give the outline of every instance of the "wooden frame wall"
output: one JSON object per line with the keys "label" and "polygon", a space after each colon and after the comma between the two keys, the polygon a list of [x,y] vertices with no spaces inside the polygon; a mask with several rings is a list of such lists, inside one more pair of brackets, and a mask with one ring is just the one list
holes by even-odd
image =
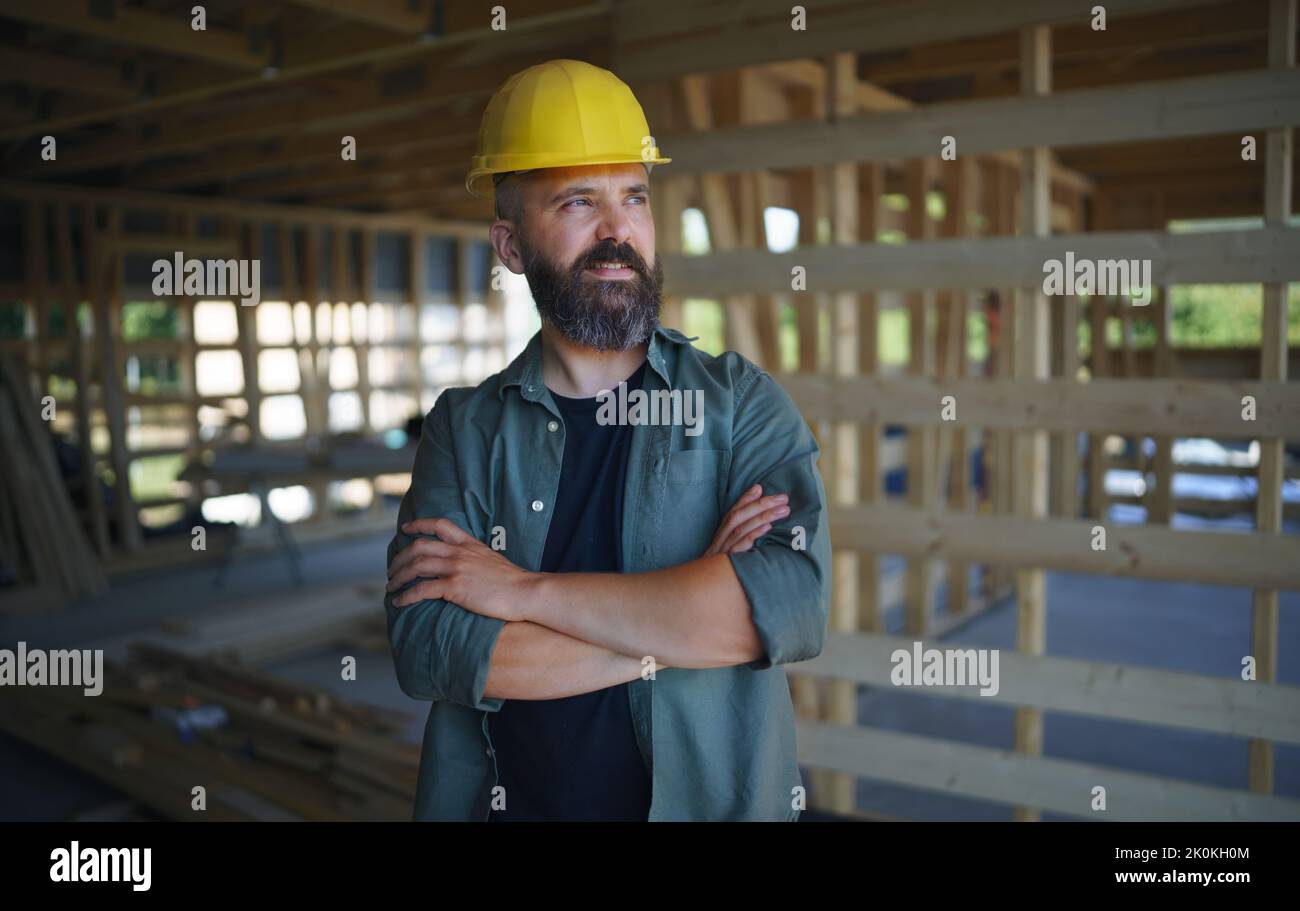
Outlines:
{"label": "wooden frame wall", "polygon": [[[302,447],[303,438],[329,436],[329,396],[340,392],[360,397],[362,433],[402,426],[394,416],[380,423],[369,414],[372,395],[406,395],[422,415],[444,386],[478,381],[465,367],[467,351],[476,348],[498,369],[504,365],[503,295],[492,288],[490,270],[495,257],[487,257],[489,275],[472,276],[471,243],[486,240],[484,226],[407,216],[365,215],[280,206],[259,206],[158,195],[53,188],[3,181],[0,198],[22,206],[26,238],[43,238],[52,213],[55,263],[47,263],[45,243],[27,242],[23,284],[0,289],[5,300],[25,304],[35,328],[31,338],[5,340],[28,367],[41,394],[52,392],[51,375],[64,374],[76,384],[72,401],[56,394],[57,428],[78,442],[94,440],[95,459],[86,461],[79,483],[91,493],[84,519],[91,540],[104,560],[141,550],[140,509],[196,503],[204,497],[195,484],[163,499],[136,503],[128,483],[132,462],[152,457],[181,455],[195,463],[213,449],[246,443]],[[276,287],[263,280],[262,304],[286,304],[295,329],[288,340],[264,344],[258,339],[257,307],[233,304],[239,332],[229,343],[204,343],[195,338],[195,299],[173,297],[179,333],[176,338],[124,340],[121,329],[124,302],[156,299],[149,287],[128,287],[124,281],[124,256],[131,253],[166,257],[181,249],[188,257],[257,258],[266,225],[279,248],[281,275]],[[406,239],[410,284],[404,292],[377,292],[373,258],[376,232],[383,230]],[[487,337],[469,340],[459,314],[449,339],[435,340],[420,335],[430,305],[451,305],[461,314],[471,302],[488,306]],[[236,352],[245,382],[239,393],[201,396],[196,383],[198,359],[210,352]],[[306,432],[293,439],[264,441],[260,404],[267,395],[292,395],[301,400]],[[129,358],[156,355],[177,363],[180,391],[159,393],[127,389],[124,377]],[[413,334],[392,331],[392,338],[321,339],[322,323],[357,315],[368,324],[377,306],[383,323],[405,319]],[[247,407],[247,437],[214,442],[200,437],[199,410],[206,406],[236,407]],[[455,243],[452,292],[432,296],[426,289],[425,238],[443,238]],[[259,379],[259,361],[266,352],[289,351],[297,362],[300,382],[295,390],[265,390]],[[68,328],[60,340],[49,337],[50,311],[61,306],[69,314],[88,304],[94,325],[93,333]],[[276,477],[274,485],[307,484],[317,502],[312,520],[328,515],[327,492],[330,478],[313,471]],[[332,387],[327,359],[336,352],[356,357],[357,382],[344,390]],[[129,441],[133,427],[182,428],[184,440],[172,444],[136,446]],[[372,382],[368,372],[372,353],[389,352],[406,363],[397,377]],[[148,234],[124,231],[123,218],[130,212],[162,218],[165,230]],[[460,367],[438,384],[430,380],[427,355],[448,354]],[[333,266],[327,283],[319,281],[320,238],[329,232]],[[108,509],[98,494],[100,477],[110,484],[117,551],[111,549]],[[219,237],[199,237],[194,226],[205,215],[218,220]],[[360,237],[362,257],[353,269],[348,244]],[[296,329],[302,306],[309,306],[306,338]],[[80,213],[78,236],[71,232],[73,211]],[[223,483],[222,494],[239,492],[243,487]]]}
{"label": "wooden frame wall", "polygon": [[[884,108],[856,114],[839,102],[846,80],[834,55],[816,72],[798,71],[823,93],[824,102],[802,109],[795,103],[758,124],[691,122],[710,132],[672,136],[694,165],[663,176],[676,201],[669,223],[686,206],[699,204],[715,241],[710,255],[662,254],[670,294],[723,300],[791,299],[798,312],[798,373],[788,373],[763,344],[745,353],[774,369],[819,437],[832,514],[834,592],[828,650],[792,675],[803,762],[812,768],[813,801],[823,809],[853,814],[856,776],[1009,804],[1018,820],[1036,819],[1043,810],[1089,816],[1088,781],[1108,786],[1112,819],[1300,818],[1300,802],[1271,796],[1271,742],[1300,742],[1300,691],[1266,675],[1253,683],[1046,657],[1046,570],[1054,570],[1256,588],[1255,651],[1275,675],[1277,589],[1300,589],[1300,538],[1280,534],[1282,441],[1300,439],[1300,386],[1286,382],[1285,282],[1300,280],[1300,231],[1287,227],[1280,201],[1291,199],[1288,137],[1300,111],[1292,102],[1244,112],[1238,101],[1248,85],[1271,99],[1293,93],[1294,70],[1242,73],[1220,91],[1207,79],[1097,89],[1049,100],[1050,29],[1027,25],[1022,32],[1022,97],[937,105],[914,111],[880,93]],[[1078,139],[1079,107],[1109,112],[1096,143],[1268,127],[1272,152],[1268,222],[1263,231],[1187,235],[1154,231],[1097,233],[1085,222],[1089,189],[1053,164],[1050,145]],[[1002,665],[1018,684],[991,701],[1018,709],[1013,753],[863,728],[857,720],[857,685],[888,686],[892,649],[936,638],[1003,593],[1012,580],[1018,607],[1017,648]],[[1042,757],[1044,709],[1239,735],[1251,740],[1250,792],[1207,787]],[[1263,463],[1258,533],[1179,532],[1168,527],[1174,509],[1196,505],[1171,498],[1174,437],[1271,440],[1272,462]],[[1169,285],[1268,281],[1268,351],[1256,376],[1194,378],[1207,358],[1175,351],[1168,336]],[[1042,295],[1042,263],[1069,250],[1092,259],[1150,257],[1156,292],[1150,312],[1161,327],[1151,354],[1133,348],[1133,305],[1096,296],[1087,311],[1094,332],[1089,380],[1080,381],[1079,300]],[[729,214],[707,187],[773,165],[778,199],[800,214],[799,248],[774,255],[758,241],[736,246],[720,220]],[[1112,525],[1106,519],[1105,471],[1123,460],[1097,456],[1111,433],[1157,439],[1147,526]],[[989,362],[966,364],[965,318],[974,298],[992,290],[998,324]],[[908,307],[912,362],[882,369],[877,358],[881,311]],[[725,306],[727,345],[763,334],[732,322],[763,320],[762,308]],[[992,584],[977,607],[952,576],[973,563]],[[938,174],[924,161],[948,132],[958,136],[958,161]],[[937,226],[923,216],[924,194],[939,187],[956,211]],[[976,491],[955,453],[977,449],[983,452],[987,486]],[[1273,28],[1294,35],[1294,1],[1274,0]],[[907,494],[883,497],[882,475],[905,464]],[[1208,101],[1217,112],[1200,120],[1150,117]],[[877,208],[885,189],[905,192],[910,206],[903,215]],[[1107,349],[1104,322],[1113,311],[1124,325],[1122,349]],[[923,568],[947,563],[948,617],[940,618],[935,591],[945,576]],[[906,575],[874,573],[885,553],[909,559]],[[880,430],[905,425],[905,449],[884,450]],[[902,228],[910,237],[902,247],[875,243],[880,227]],[[798,264],[809,274],[809,290],[790,294],[790,270]],[[941,420],[939,400],[950,393],[958,401],[959,421]],[[902,607],[902,637],[885,632],[884,612]],[[1241,421],[1241,396],[1256,396],[1257,423]],[[1080,681],[1124,680],[1122,696]],[[1108,530],[1106,551],[1089,546],[1097,524]],[[823,311],[831,318],[831,348],[818,336]],[[1079,433],[1089,435],[1089,462],[1076,458]],[[816,223],[831,221],[830,243],[818,243]],[[926,694],[968,699],[975,693],[945,688]],[[1200,692],[1205,700],[1189,708],[1179,694]],[[792,116],[819,117],[824,123],[779,123]],[[982,215],[983,238],[963,215]],[[683,77],[702,95],[705,76]],[[1088,508],[1076,492],[1083,469]],[[835,157],[851,147],[856,162]]]}

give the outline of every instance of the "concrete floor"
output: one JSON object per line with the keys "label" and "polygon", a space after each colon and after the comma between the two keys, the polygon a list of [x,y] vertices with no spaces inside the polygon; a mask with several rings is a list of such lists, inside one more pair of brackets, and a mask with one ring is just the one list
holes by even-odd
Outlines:
{"label": "concrete floor", "polygon": [[[1048,655],[1102,661],[1229,677],[1238,675],[1241,656],[1249,652],[1251,604],[1250,590],[1048,573]],[[291,591],[293,584],[283,561],[273,555],[240,559],[222,592],[211,588],[215,570],[186,570],[114,579],[112,590],[98,601],[80,603],[57,615],[0,618],[0,643],[65,648],[152,626],[164,618],[215,609],[238,598]],[[1046,755],[1226,787],[1245,788],[1247,747],[1244,740],[1048,712],[1045,721]],[[5,735],[0,737],[0,820],[63,819],[114,800],[113,790]],[[890,689],[861,689],[860,721],[883,728],[1001,748],[1012,747],[1013,709]],[[426,707],[399,692],[387,653],[358,653],[358,681],[345,683],[339,677],[340,650],[327,650],[272,664],[268,669],[305,683],[329,687],[348,697],[411,712],[406,738],[419,742]],[[857,790],[860,810],[892,817],[921,820],[1008,820],[1009,807],[864,781]],[[310,583],[374,581],[383,573],[388,535],[304,547],[304,571]],[[970,621],[946,639],[951,643],[1002,649],[1014,648],[1014,608],[1006,603]],[[1279,644],[1281,682],[1300,686],[1300,593],[1282,593]],[[1300,747],[1276,746],[1276,792],[1300,798]],[[902,622],[897,613],[889,618],[895,632]]]}

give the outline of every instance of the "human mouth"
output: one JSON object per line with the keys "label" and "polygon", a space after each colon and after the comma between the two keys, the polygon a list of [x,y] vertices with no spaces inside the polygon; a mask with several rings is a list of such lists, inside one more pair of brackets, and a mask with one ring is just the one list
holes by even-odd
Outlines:
{"label": "human mouth", "polygon": [[598,261],[586,270],[601,279],[627,279],[635,275],[635,271],[622,261]]}

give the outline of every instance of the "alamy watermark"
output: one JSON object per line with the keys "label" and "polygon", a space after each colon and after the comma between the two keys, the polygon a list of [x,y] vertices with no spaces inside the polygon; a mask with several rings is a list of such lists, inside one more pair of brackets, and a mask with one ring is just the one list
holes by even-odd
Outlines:
{"label": "alamy watermark", "polygon": [[86,696],[98,696],[102,691],[103,649],[80,649],[58,650],[28,649],[25,641],[19,641],[16,650],[0,649],[0,686],[82,686]]}
{"label": "alamy watermark", "polygon": [[51,853],[50,879],[54,882],[130,882],[134,891],[148,891],[151,886],[151,848],[81,848],[78,841],[72,841],[69,848],[56,848]]}
{"label": "alamy watermark", "polygon": [[936,649],[924,649],[921,641],[915,641],[910,650],[899,648],[891,653],[891,682],[896,686],[980,686],[980,695],[993,696],[999,692],[999,651],[995,649],[958,648]]}
{"label": "alamy watermark", "polygon": [[598,425],[664,425],[685,426],[685,436],[699,436],[703,431],[703,390],[660,390],[648,391],[640,389],[628,391],[626,382],[619,382],[617,391],[604,389],[595,396],[600,403],[596,416]]}
{"label": "alamy watermark", "polygon": [[181,251],[175,251],[172,259],[158,259],[151,265],[154,275],[152,290],[158,297],[179,296],[213,298],[238,297],[242,306],[253,306],[260,302],[260,260],[231,259],[227,260],[208,260],[186,259]]}
{"label": "alamy watermark", "polygon": [[1076,259],[1073,251],[1067,251],[1064,260],[1049,259],[1044,262],[1043,292],[1047,295],[1092,295],[1129,296],[1136,306],[1145,306],[1150,303],[1152,292],[1151,277],[1152,263],[1151,259],[1104,259],[1100,260]]}

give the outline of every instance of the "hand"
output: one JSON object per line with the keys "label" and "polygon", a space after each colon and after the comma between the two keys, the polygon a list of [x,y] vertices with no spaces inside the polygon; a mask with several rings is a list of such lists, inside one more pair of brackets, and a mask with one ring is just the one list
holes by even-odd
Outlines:
{"label": "hand", "polygon": [[789,515],[788,496],[782,493],[761,498],[762,486],[756,484],[744,493],[724,518],[710,546],[703,555],[726,553],[740,553],[750,550],[757,539],[770,530],[774,521]]}
{"label": "hand", "polygon": [[396,554],[388,569],[389,581],[386,589],[391,592],[416,579],[421,580],[395,598],[393,606],[404,607],[425,599],[445,599],[475,613],[508,621],[525,620],[526,592],[535,574],[522,569],[445,518],[413,520],[402,525],[401,530],[407,534],[436,535],[438,539],[418,538]]}

